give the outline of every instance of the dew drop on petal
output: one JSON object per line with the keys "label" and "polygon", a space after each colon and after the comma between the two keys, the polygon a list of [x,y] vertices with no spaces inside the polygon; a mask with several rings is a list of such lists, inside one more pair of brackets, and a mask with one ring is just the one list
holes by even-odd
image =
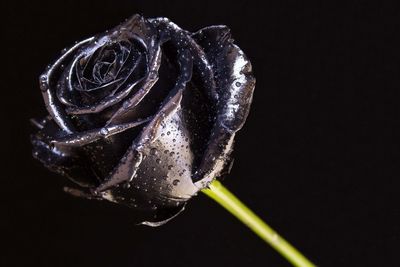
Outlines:
{"label": "dew drop on petal", "polygon": [[123,104],[123,108],[125,109],[129,108],[130,104],[129,101],[125,101]]}
{"label": "dew drop on petal", "polygon": [[151,156],[152,155],[156,155],[157,153],[157,149],[155,148],[151,148],[150,151]]}
{"label": "dew drop on petal", "polygon": [[106,136],[109,132],[107,128],[103,128],[100,130],[100,134],[104,136]]}

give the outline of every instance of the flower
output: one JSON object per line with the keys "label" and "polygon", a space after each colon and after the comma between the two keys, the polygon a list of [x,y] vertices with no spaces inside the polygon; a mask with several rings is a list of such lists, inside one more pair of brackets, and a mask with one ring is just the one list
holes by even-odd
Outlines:
{"label": "flower", "polygon": [[65,176],[77,184],[78,188],[66,188],[69,193],[93,199],[103,199],[129,206],[138,213],[138,221],[154,226],[164,223],[181,211],[189,199],[213,180],[220,177],[229,170],[235,133],[243,126],[249,111],[255,84],[250,62],[240,48],[233,43],[229,29],[225,26],[210,26],[193,33],[183,30],[166,18],[145,19],[139,15],[135,15],[111,30],[82,41],[63,51],[61,56],[40,75],[40,86],[49,115],[42,120],[32,120],[38,131],[32,136],[33,155],[48,168]]}

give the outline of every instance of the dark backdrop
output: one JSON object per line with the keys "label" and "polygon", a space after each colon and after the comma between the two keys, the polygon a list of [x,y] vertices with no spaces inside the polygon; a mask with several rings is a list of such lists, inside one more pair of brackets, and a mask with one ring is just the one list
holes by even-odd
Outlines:
{"label": "dark backdrop", "polygon": [[321,266],[398,266],[398,247],[400,242],[399,173],[399,48],[396,40],[399,33],[399,10],[393,7],[356,1],[342,5],[309,4],[281,1],[272,2],[228,1],[79,1],[58,2],[16,1],[2,4],[2,64],[1,87],[2,155],[1,194],[4,199],[1,220],[3,233],[1,239],[7,245],[1,251],[2,266],[290,266],[281,257],[215,203],[201,195],[192,200],[184,213],[166,225],[157,229],[133,226],[127,209],[96,202],[77,199],[63,193],[61,187],[63,178],[49,172],[31,158],[28,119],[45,114],[38,83],[38,76],[60,50],[76,41],[109,28],[136,12],[149,16],[166,16],[185,29],[194,30],[213,24],[229,25],[237,42],[251,59],[257,80],[254,102],[246,125],[238,135],[233,169],[225,184],[293,244]]}

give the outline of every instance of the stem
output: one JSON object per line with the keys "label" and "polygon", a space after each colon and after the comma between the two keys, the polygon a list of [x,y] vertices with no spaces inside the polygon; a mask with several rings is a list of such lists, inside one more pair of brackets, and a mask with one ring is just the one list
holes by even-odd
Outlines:
{"label": "stem", "polygon": [[214,200],[247,226],[262,239],[269,244],[284,257],[295,266],[300,267],[314,267],[316,266],[312,263],[295,248],[279,235],[269,226],[264,222],[218,181],[214,180],[209,186],[209,188],[204,189],[201,191]]}

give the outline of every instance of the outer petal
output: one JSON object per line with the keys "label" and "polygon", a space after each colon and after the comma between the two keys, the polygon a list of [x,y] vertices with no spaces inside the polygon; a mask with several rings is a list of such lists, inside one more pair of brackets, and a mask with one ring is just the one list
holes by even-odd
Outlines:
{"label": "outer petal", "polygon": [[171,40],[174,44],[176,50],[179,50],[183,48],[187,48],[191,53],[193,60],[193,69],[194,79],[197,83],[201,84],[201,88],[206,88],[205,93],[209,96],[210,100],[217,100],[218,96],[216,92],[216,86],[214,77],[214,73],[211,66],[210,62],[203,50],[196,42],[192,37],[190,33],[182,29],[177,25],[171,21],[167,18],[157,18],[148,20],[151,22],[158,28],[161,33],[161,38]]}
{"label": "outer petal", "polygon": [[214,125],[211,136],[211,140],[205,153],[201,164],[195,177],[196,183],[200,188],[204,187],[210,182],[221,174],[227,166],[227,158],[230,154],[232,149],[234,137],[236,132],[241,129],[247,117],[250,107],[255,86],[255,79],[252,73],[251,63],[240,48],[234,44],[230,36],[229,29],[225,26],[212,26],[203,29],[194,34],[193,37],[203,48],[207,57],[211,63],[216,77],[217,87],[217,91],[219,98],[217,109],[217,119]]}

